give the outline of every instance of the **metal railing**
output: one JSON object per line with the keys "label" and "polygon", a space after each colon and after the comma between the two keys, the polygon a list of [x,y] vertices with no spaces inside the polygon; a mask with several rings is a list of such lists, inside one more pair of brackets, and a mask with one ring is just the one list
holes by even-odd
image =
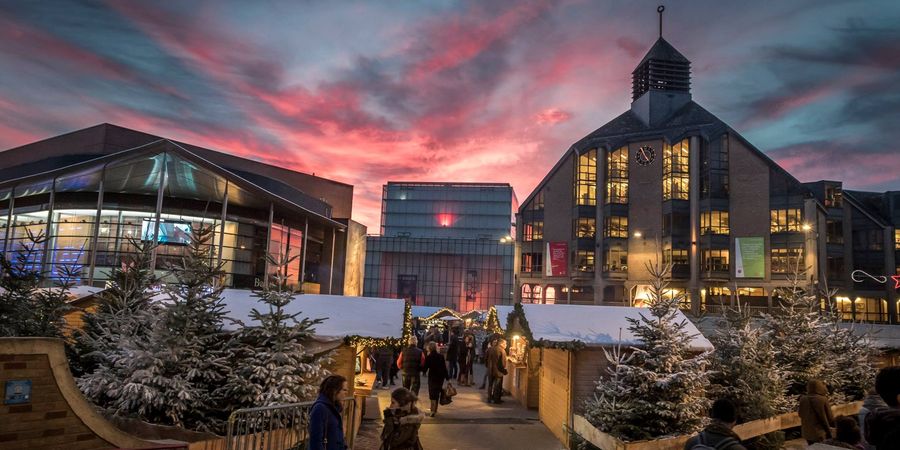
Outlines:
{"label": "metal railing", "polygon": [[[233,412],[229,417],[225,442],[225,450],[271,450],[306,449],[308,441],[309,417],[314,401],[308,402],[242,409]],[[357,408],[355,398],[348,398],[341,401],[342,408],[341,412],[346,443],[352,450],[357,426]]]}

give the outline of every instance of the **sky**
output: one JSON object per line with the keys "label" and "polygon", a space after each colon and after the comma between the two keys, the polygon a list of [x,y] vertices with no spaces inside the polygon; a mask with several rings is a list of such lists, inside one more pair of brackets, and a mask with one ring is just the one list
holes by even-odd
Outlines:
{"label": "sky", "polygon": [[[572,144],[630,107],[630,73],[658,36],[657,1],[542,0],[404,1],[116,1],[100,2],[0,0],[0,149],[10,148],[59,134],[107,122],[329,178],[354,185],[354,219],[378,232],[381,188],[387,181],[506,182],[522,201]],[[900,190],[900,3],[896,1],[701,1],[665,2],[664,37],[692,62],[692,98],[726,122],[802,181],[839,180],[849,189]]]}

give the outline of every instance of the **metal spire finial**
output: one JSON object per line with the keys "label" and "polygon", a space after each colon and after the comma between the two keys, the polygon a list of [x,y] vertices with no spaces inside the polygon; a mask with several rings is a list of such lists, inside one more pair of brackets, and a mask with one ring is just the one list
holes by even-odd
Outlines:
{"label": "metal spire finial", "polygon": [[662,38],[663,17],[663,12],[665,11],[665,7],[664,5],[660,5],[659,7],[658,5],[657,11],[659,15],[659,37]]}

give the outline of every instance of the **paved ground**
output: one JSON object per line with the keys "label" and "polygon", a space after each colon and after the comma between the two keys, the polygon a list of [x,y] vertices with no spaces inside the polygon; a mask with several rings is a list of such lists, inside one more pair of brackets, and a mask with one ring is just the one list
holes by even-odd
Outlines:
{"label": "paved ground", "polygon": [[[426,417],[420,431],[420,438],[425,450],[468,450],[507,449],[556,450],[564,448],[538,419],[537,411],[526,409],[511,397],[504,397],[505,404],[499,405],[488,404],[483,400],[485,391],[479,390],[475,387],[458,387],[459,393],[450,405],[441,406],[436,417]],[[377,450],[379,444],[378,437],[381,427],[380,421],[366,421],[357,440],[356,450]],[[380,390],[378,394],[379,403],[382,409],[390,403],[388,390]],[[424,388],[419,395],[425,399],[419,402],[420,409],[427,411],[429,407],[427,392]],[[480,372],[483,367],[477,367],[476,371]]]}

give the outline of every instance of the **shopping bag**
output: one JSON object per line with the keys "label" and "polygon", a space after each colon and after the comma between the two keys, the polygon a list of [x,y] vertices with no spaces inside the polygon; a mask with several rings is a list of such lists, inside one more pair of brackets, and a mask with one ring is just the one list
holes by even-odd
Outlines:
{"label": "shopping bag", "polygon": [[444,391],[447,396],[452,398],[454,396],[458,394],[457,389],[450,383],[446,383],[448,384],[444,387]]}

